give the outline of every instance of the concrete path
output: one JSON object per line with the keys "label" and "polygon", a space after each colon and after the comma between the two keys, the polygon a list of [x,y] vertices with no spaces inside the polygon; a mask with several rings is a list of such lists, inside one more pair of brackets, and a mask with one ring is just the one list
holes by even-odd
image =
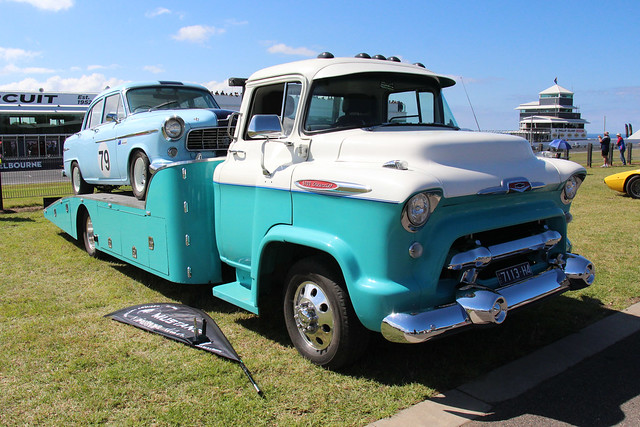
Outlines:
{"label": "concrete path", "polygon": [[[579,394],[596,394],[596,401],[607,401],[607,395],[598,396],[606,385],[595,384],[587,390],[584,385],[574,384],[575,390],[569,390],[569,382],[586,375],[593,376],[604,368],[613,372],[624,371],[622,364],[640,365],[640,355],[630,350],[637,347],[640,351],[640,302],[623,311],[610,316],[576,333],[518,360],[501,367],[467,384],[401,411],[393,417],[377,421],[371,425],[376,427],[399,426],[459,426],[467,423],[478,425],[493,422],[503,425],[531,425],[567,423],[577,425],[612,425],[595,422],[579,422],[578,403],[583,402]],[[559,394],[569,395],[565,402],[548,402],[554,404],[562,405],[576,417],[566,416],[570,421],[550,418],[540,411],[525,407],[532,401],[559,400],[551,391],[559,389]],[[639,385],[632,388],[634,396],[624,395],[631,402],[628,407],[630,413],[623,424],[640,425],[640,378],[632,374],[631,380]],[[592,369],[592,373],[567,371],[579,364],[581,369]],[[616,361],[617,366],[607,366],[616,355],[631,357]],[[591,365],[580,363],[591,357],[599,355],[601,360],[595,360]],[[544,388],[543,383],[551,378],[558,383]],[[523,417],[511,424],[502,421]],[[626,416],[622,414],[616,423],[624,422]],[[616,388],[618,384],[612,384],[609,394]],[[532,411],[537,414],[527,418]],[[620,407],[623,402],[616,402]]]}

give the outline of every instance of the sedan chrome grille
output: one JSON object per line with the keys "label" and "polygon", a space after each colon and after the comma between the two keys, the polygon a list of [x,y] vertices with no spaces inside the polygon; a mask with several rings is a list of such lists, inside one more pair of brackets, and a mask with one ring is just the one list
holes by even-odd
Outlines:
{"label": "sedan chrome grille", "polygon": [[187,136],[186,149],[192,151],[215,150],[225,150],[229,147],[231,140],[227,132],[227,126],[223,127],[198,129],[190,131]]}

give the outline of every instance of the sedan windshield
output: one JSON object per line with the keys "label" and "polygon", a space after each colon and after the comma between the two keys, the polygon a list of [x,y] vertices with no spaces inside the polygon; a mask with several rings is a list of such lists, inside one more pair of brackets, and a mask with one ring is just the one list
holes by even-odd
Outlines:
{"label": "sedan windshield", "polygon": [[134,113],[145,111],[160,109],[167,109],[220,108],[212,96],[208,91],[192,88],[177,86],[155,86],[151,87],[136,88],[127,91],[126,96],[130,111]]}
{"label": "sedan windshield", "polygon": [[435,78],[411,74],[391,73],[363,73],[359,74],[317,80],[313,86],[304,127],[307,132],[326,132],[345,128],[368,127],[383,125],[402,125],[448,127],[457,128],[457,124],[441,92],[439,84]]}

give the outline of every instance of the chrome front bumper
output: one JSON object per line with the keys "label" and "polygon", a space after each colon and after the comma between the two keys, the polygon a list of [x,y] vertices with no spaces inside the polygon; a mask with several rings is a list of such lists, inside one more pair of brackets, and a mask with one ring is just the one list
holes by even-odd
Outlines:
{"label": "chrome front bumper", "polygon": [[[594,280],[594,268],[592,263],[584,257],[568,253],[564,261],[551,264],[549,269],[537,275],[516,283],[497,289],[489,289],[468,281],[457,291],[455,303],[416,313],[392,313],[383,319],[381,329],[383,336],[389,341],[403,343],[417,343],[426,341],[442,334],[465,326],[485,324],[501,324],[505,319],[508,311],[551,295],[571,289],[580,289],[591,285]],[[491,258],[498,259],[505,253],[504,248],[491,247],[473,255],[473,261],[464,256],[452,259],[449,269],[464,270],[463,276],[475,279],[477,274],[475,269],[491,262]],[[516,253],[551,248],[559,241],[551,231],[535,237],[541,241],[527,247],[532,239],[524,239],[511,247]]]}

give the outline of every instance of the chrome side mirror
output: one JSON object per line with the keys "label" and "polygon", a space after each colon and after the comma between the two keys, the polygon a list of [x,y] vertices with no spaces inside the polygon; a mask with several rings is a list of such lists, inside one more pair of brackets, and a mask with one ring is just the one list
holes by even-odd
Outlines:
{"label": "chrome side mirror", "polygon": [[118,118],[118,117],[117,113],[113,112],[112,113],[108,113],[106,116],[106,122],[115,122],[116,124],[120,122],[120,121]]}
{"label": "chrome side mirror", "polygon": [[269,139],[274,138],[280,138],[284,135],[282,125],[278,116],[276,115],[256,115],[251,118],[247,132],[247,135],[251,138],[265,138]]}

